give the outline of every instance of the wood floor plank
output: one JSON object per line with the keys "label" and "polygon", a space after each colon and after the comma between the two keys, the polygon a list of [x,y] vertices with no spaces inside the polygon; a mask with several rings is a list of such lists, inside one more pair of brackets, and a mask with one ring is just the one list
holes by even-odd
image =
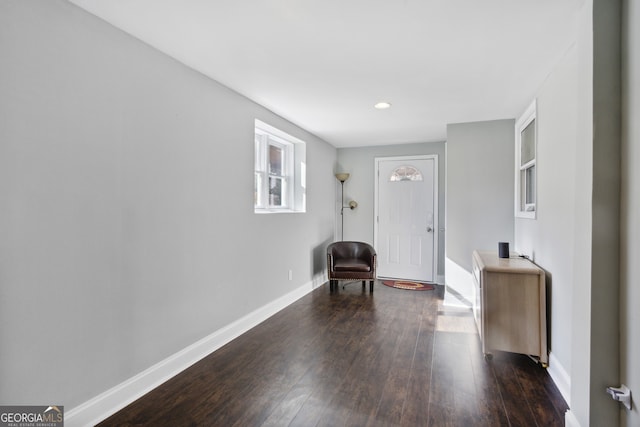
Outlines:
{"label": "wood floor plank", "polygon": [[399,425],[405,425],[422,426],[428,424],[428,417],[430,396],[434,334],[433,327],[429,327],[429,319],[424,317],[421,320],[412,361],[410,376],[407,387],[406,397],[403,406],[402,416]]}
{"label": "wood floor plank", "polygon": [[508,420],[510,425],[515,427],[522,426],[538,426],[536,418],[531,408],[529,400],[517,379],[517,375],[514,368],[510,355],[502,353],[499,358],[494,354],[493,366],[497,381],[500,388]]}
{"label": "wood floor plank", "polygon": [[541,366],[532,364],[527,358],[517,357],[514,361],[514,366],[517,378],[520,384],[539,425],[543,426],[554,425],[561,425],[564,421],[564,414],[568,408],[565,404],[557,408],[552,396],[559,393],[553,384],[549,388],[550,378],[548,375],[544,375],[546,372]]}
{"label": "wood floor plank", "polygon": [[100,426],[432,426],[560,426],[567,406],[546,371],[525,356],[497,353],[492,361],[485,361],[470,311],[442,306],[444,288],[440,286],[432,291],[410,291],[377,286],[375,294],[362,291],[359,285],[348,286],[331,295],[327,285],[312,292],[102,422]]}
{"label": "wood floor plank", "polygon": [[413,340],[409,340],[406,334],[404,339],[400,340],[396,354],[394,356],[393,362],[387,374],[380,398],[372,415],[374,419],[380,420],[389,423],[389,425],[398,425],[402,417],[403,408],[408,395],[408,386],[411,376],[413,357],[413,352],[406,350],[415,345],[415,335],[412,336]]}

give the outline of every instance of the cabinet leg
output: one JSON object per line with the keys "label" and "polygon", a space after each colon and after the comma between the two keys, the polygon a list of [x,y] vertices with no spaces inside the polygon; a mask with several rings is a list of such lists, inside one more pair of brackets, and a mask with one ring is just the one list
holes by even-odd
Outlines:
{"label": "cabinet leg", "polygon": [[544,369],[547,369],[548,367],[548,363],[543,361],[542,359],[531,355],[529,355],[529,358],[535,362],[536,364],[540,364]]}

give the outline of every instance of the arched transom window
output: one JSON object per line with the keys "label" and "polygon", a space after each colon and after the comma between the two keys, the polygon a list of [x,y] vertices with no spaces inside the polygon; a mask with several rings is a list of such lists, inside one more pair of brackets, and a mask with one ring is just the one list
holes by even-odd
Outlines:
{"label": "arched transom window", "polygon": [[423,175],[419,170],[412,166],[407,165],[403,165],[398,167],[392,172],[389,180],[390,182],[411,181],[423,181]]}

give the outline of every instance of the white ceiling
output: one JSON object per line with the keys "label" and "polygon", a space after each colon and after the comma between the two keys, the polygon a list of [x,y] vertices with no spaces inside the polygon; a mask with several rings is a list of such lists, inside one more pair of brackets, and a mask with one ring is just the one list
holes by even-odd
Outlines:
{"label": "white ceiling", "polygon": [[[547,75],[574,40],[575,17],[584,0],[108,0],[69,0],[74,3],[202,73],[231,88],[338,147],[358,146],[446,140],[446,123],[514,118],[524,110]],[[393,103],[389,110],[374,110],[373,105],[381,99]]]}

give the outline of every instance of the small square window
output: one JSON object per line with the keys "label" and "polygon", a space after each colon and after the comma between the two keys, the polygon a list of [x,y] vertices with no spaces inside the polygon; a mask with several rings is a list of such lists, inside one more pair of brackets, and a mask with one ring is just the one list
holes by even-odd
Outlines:
{"label": "small square window", "polygon": [[536,117],[537,113],[535,100],[516,123],[515,130],[516,176],[515,213],[516,217],[536,219],[536,214],[537,186],[536,187],[537,140]]}
{"label": "small square window", "polygon": [[305,184],[306,180],[305,157],[305,146],[304,142],[256,119],[255,124],[255,134],[254,209],[255,213],[280,212],[305,212],[306,191]]}

